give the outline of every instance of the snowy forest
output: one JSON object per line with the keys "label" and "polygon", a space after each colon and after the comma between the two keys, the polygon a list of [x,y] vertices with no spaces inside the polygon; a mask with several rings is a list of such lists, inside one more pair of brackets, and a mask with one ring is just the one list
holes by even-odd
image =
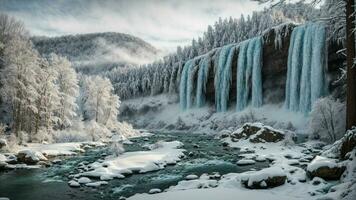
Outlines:
{"label": "snowy forest", "polygon": [[45,199],[87,199],[151,200],[202,199],[206,200],[227,199],[269,199],[356,200],[356,125],[355,8],[355,0],[293,1],[276,0],[216,1],[107,1],[50,1],[0,0],[0,200]]}

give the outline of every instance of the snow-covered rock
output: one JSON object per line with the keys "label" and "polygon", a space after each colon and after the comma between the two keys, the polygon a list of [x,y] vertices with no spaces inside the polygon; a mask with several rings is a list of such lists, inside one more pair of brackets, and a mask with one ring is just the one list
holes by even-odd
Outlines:
{"label": "snow-covered rock", "polygon": [[237,162],[236,164],[241,166],[246,165],[252,165],[256,163],[254,160],[248,159],[242,159],[238,161]]}
{"label": "snow-covered rock", "polygon": [[86,177],[82,177],[78,179],[78,183],[82,184],[86,184],[92,182],[91,179],[90,179]]}
{"label": "snow-covered rock", "polygon": [[285,136],[283,132],[272,128],[273,127],[263,125],[262,123],[246,123],[240,128],[235,131],[231,134],[231,138],[234,140],[247,139],[249,139],[250,142],[255,143],[273,142],[277,142],[283,140]]}
{"label": "snow-covered rock", "polygon": [[198,179],[198,176],[193,174],[189,175],[184,178],[187,180],[191,180]]}
{"label": "snow-covered rock", "polygon": [[265,162],[267,160],[265,156],[261,155],[258,156],[254,159],[259,162]]}
{"label": "snow-covered rock", "polygon": [[163,192],[162,191],[162,190],[158,188],[154,188],[149,190],[149,194],[154,194]]}
{"label": "snow-covered rock", "polygon": [[7,141],[4,139],[0,139],[0,149],[1,149],[7,146]]}
{"label": "snow-covered rock", "polygon": [[77,181],[73,180],[72,180],[68,182],[68,185],[71,187],[80,187],[80,185]]}
{"label": "snow-covered rock", "polygon": [[47,161],[47,158],[40,152],[32,150],[21,150],[23,151],[19,151],[17,155],[17,160],[20,162],[28,164],[35,164],[39,162],[40,161]]}
{"label": "snow-covered rock", "polygon": [[314,177],[318,177],[322,178],[326,180],[336,180],[340,179],[340,177],[345,170],[345,166],[342,165],[336,162],[336,160],[320,156],[316,156],[313,160],[307,167],[307,171],[309,176]]}
{"label": "snow-covered rock", "polygon": [[271,168],[266,168],[259,171],[249,172],[246,173],[241,176],[241,181],[247,188],[254,189],[261,189],[275,187],[282,185],[285,183],[287,177],[285,172],[279,167],[269,167]]}

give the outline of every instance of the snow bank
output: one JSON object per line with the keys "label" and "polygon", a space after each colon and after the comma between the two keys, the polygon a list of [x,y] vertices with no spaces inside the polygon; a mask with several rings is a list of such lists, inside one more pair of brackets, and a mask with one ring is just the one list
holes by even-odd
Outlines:
{"label": "snow bank", "polygon": [[174,164],[180,160],[180,157],[184,156],[184,149],[177,149],[183,145],[180,141],[174,141],[170,142],[161,142],[158,148],[148,151],[143,151],[127,152],[122,154],[117,157],[108,156],[103,163],[95,162],[89,165],[90,168],[95,169],[91,171],[85,172],[79,174],[80,176],[101,177],[105,177],[108,181],[109,177],[111,178],[123,178],[123,174],[128,174],[136,172],[143,173],[158,170],[164,168],[168,164]]}

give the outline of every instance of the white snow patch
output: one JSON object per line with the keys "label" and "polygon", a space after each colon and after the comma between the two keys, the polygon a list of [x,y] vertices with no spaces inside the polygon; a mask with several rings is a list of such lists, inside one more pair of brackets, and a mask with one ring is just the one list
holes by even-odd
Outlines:
{"label": "white snow patch", "polygon": [[254,160],[246,159],[242,159],[236,162],[238,163],[235,164],[240,165],[252,165],[256,163]]}

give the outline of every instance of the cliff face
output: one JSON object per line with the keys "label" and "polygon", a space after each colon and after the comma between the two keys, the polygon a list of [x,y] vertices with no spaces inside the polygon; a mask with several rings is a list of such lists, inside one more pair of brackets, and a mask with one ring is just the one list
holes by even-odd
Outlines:
{"label": "cliff face", "polygon": [[[275,43],[277,35],[275,30],[271,29],[263,34],[263,64],[262,71],[263,93],[263,103],[280,103],[284,101],[285,97],[285,87],[287,76],[287,64],[291,33],[294,27],[292,26],[288,26],[278,34],[285,36],[280,38],[280,46]],[[329,86],[329,92],[338,97],[342,97],[341,84],[336,84],[334,83],[338,78],[340,74],[339,69],[344,61],[344,59],[341,55],[336,53],[342,48],[339,44],[333,42],[329,42],[328,47],[328,63],[327,70]],[[218,50],[214,50],[215,52],[211,61],[212,67],[210,68],[206,90],[206,95],[207,101],[210,105],[214,104],[215,99],[214,76],[217,63],[215,57],[219,55]],[[232,79],[229,96],[229,106],[235,105],[236,101],[237,64],[239,51],[237,50],[233,56],[232,71]],[[196,74],[194,78],[196,84]]]}

